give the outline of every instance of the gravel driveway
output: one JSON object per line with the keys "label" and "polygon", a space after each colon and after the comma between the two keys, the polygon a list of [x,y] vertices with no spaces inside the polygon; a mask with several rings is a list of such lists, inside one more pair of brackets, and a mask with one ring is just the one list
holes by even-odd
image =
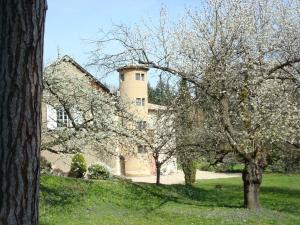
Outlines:
{"label": "gravel driveway", "polygon": [[[198,170],[196,175],[196,179],[198,180],[203,179],[209,179],[224,178],[237,177],[241,177],[241,174],[237,173],[217,173],[213,172],[203,171]],[[161,184],[175,184],[184,183],[184,175],[182,171],[177,171],[179,172],[169,175],[161,175]],[[157,182],[156,181],[156,176],[141,176],[137,177],[126,177],[134,182],[153,183]]]}

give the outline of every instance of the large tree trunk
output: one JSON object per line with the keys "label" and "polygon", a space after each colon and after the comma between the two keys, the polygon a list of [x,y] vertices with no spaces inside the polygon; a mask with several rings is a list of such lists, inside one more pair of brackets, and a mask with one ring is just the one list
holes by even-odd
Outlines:
{"label": "large tree trunk", "polygon": [[260,187],[262,180],[263,168],[256,164],[250,162],[246,162],[245,165],[242,176],[244,184],[244,205],[246,208],[253,209],[259,209],[260,207],[259,195]]}
{"label": "large tree trunk", "polygon": [[40,132],[40,113],[42,78],[43,46],[44,26],[46,7],[46,0],[0,0],[0,225],[38,225],[39,168]]}

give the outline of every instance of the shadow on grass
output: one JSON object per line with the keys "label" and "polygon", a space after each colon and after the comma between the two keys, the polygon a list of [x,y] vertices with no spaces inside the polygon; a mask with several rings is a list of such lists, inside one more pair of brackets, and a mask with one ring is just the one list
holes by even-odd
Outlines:
{"label": "shadow on grass", "polygon": [[41,192],[41,196],[40,196],[42,199],[44,204],[46,205],[65,208],[69,205],[71,206],[75,203],[80,201],[84,196],[86,192],[86,190],[81,187],[78,183],[79,182],[74,180],[74,181],[70,180],[69,183],[59,183],[59,179],[57,179],[58,184],[57,182],[55,185],[46,185],[42,183],[40,185]]}
{"label": "shadow on grass", "polygon": [[298,189],[285,188],[275,187],[262,187],[261,190],[261,200],[263,207],[264,207],[282,212],[286,212],[291,213],[296,215],[300,215],[300,190]]}
{"label": "shadow on grass", "polygon": [[[237,208],[241,208],[242,206],[240,199],[237,198],[236,193],[223,193],[219,190],[209,190],[198,187],[181,185],[157,185],[138,183],[133,184],[134,188],[130,191],[136,194],[141,193],[141,190],[150,194],[160,200],[156,206],[149,207],[147,211],[151,212],[156,210],[160,208],[169,202],[190,205],[208,207],[218,207]],[[231,200],[235,198],[239,200],[236,201]]]}
{"label": "shadow on grass", "polygon": [[[158,199],[160,199],[156,206],[149,207],[147,210],[149,212],[157,210],[169,202],[206,207],[210,207],[243,208],[243,190],[242,185],[226,184],[225,183],[223,189],[216,189],[214,185],[207,186],[203,188],[198,185],[194,186],[187,186],[179,184],[175,185],[159,185],[139,183],[134,183],[131,191],[137,195],[141,192],[141,190],[149,193]],[[299,215],[300,201],[300,191],[295,189],[288,189],[276,187],[262,187],[261,192],[261,200],[263,208]]]}
{"label": "shadow on grass", "polygon": [[[119,182],[96,182],[62,178],[48,177],[44,177],[41,186],[41,198],[43,203],[46,207],[57,208],[67,208],[71,210],[76,206],[82,202],[89,201],[88,205],[93,204],[103,204],[111,208],[114,207],[121,210],[138,211],[149,213],[160,209],[168,204],[177,203],[175,204],[187,205],[211,208],[217,207],[236,208],[243,208],[243,190],[241,182],[234,181],[211,181],[202,183],[198,183],[194,186],[187,186],[179,184],[175,185],[160,185],[140,183],[133,183],[125,181]],[[261,190],[261,200],[263,208],[299,215],[300,203],[300,190],[281,187],[280,184],[272,186],[263,186]],[[223,188],[216,188],[216,185],[221,183]]]}

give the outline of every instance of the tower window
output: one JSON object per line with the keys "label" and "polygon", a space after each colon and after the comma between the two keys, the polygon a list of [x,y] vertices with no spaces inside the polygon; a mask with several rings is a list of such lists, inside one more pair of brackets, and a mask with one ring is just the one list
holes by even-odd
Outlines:
{"label": "tower window", "polygon": [[145,104],[145,98],[136,98],[136,105],[139,106],[144,106]]}
{"label": "tower window", "polygon": [[141,74],[139,73],[137,73],[135,74],[136,80],[140,80],[141,78]]}
{"label": "tower window", "polygon": [[145,77],[145,74],[137,73],[135,75],[135,79],[138,80],[144,81]]}

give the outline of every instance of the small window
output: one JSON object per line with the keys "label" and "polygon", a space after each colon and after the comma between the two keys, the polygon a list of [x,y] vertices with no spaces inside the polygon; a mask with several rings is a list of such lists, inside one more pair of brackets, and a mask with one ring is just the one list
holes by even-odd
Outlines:
{"label": "small window", "polygon": [[136,98],[136,104],[137,106],[141,106],[141,101],[142,103],[141,98]]}
{"label": "small window", "polygon": [[62,108],[61,108],[57,110],[57,126],[60,127],[68,127],[69,123],[69,119],[67,114],[65,110]]}
{"label": "small window", "polygon": [[125,74],[120,74],[120,80],[123,81],[125,80],[124,75]]}
{"label": "small window", "polygon": [[145,75],[143,74],[141,74],[141,80],[144,81],[144,79]]}
{"label": "small window", "polygon": [[145,145],[138,145],[138,153],[146,153],[147,151],[147,149]]}
{"label": "small window", "polygon": [[137,122],[137,129],[142,130],[146,129],[146,121],[141,121]]}
{"label": "small window", "polygon": [[136,105],[139,106],[144,106],[145,104],[145,98],[136,98]]}
{"label": "small window", "polygon": [[140,73],[136,73],[135,76],[136,80],[141,80],[141,74]]}

